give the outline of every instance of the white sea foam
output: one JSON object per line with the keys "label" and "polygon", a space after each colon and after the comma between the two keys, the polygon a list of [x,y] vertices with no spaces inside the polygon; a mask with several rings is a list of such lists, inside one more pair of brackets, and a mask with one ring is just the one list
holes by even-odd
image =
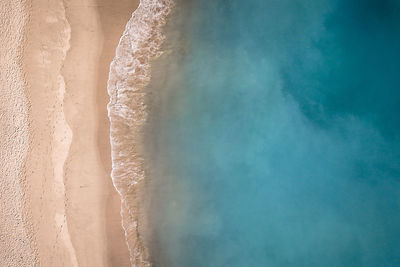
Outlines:
{"label": "white sea foam", "polygon": [[150,266],[147,250],[143,244],[143,240],[138,230],[139,219],[138,202],[138,192],[145,177],[144,161],[140,149],[140,140],[147,117],[146,102],[146,86],[150,83],[151,71],[150,62],[162,54],[160,47],[165,38],[162,32],[162,28],[172,7],[172,0],[141,0],[139,6],[132,15],[121,38],[116,51],[116,55],[111,64],[108,83],[108,92],[110,96],[110,101],[108,105],[108,114],[110,121],[110,136],[112,152],[112,171],[111,175],[115,188],[121,196],[122,202],[121,212],[122,222],[131,259],[132,266]]}

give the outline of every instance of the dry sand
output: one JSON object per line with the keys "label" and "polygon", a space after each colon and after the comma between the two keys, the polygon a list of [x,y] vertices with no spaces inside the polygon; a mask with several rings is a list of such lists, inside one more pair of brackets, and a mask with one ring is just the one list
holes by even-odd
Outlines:
{"label": "dry sand", "polygon": [[25,223],[23,194],[24,190],[23,165],[28,149],[28,112],[27,100],[24,94],[24,85],[23,74],[21,70],[21,57],[24,26],[27,18],[23,2],[11,1],[0,1],[0,266],[33,266],[35,262],[34,252],[30,242],[31,238],[29,234],[29,224]]}
{"label": "dry sand", "polygon": [[[115,49],[126,23],[138,4],[138,0],[29,0],[26,6],[16,1],[0,1],[1,23],[1,80],[0,109],[1,113],[0,198],[0,266],[129,266],[129,256],[121,224],[120,209],[120,198],[113,187],[110,177],[111,164],[110,159],[109,128],[106,107],[108,101],[107,80],[110,63],[115,54]],[[23,53],[18,45],[24,40]],[[8,56],[3,56],[4,50]]]}

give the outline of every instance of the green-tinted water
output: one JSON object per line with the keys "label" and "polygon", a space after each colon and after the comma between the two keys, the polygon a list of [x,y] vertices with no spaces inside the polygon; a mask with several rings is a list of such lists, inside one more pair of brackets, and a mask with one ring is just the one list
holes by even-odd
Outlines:
{"label": "green-tinted water", "polygon": [[400,260],[400,89],[400,2],[395,0],[323,0],[293,1],[283,0],[192,0],[177,4],[177,10],[169,23],[167,48],[172,48],[174,52],[155,64],[152,89],[155,106],[150,119],[148,142],[151,174],[149,193],[150,244],[152,256],[157,266],[377,266],[400,266]]}

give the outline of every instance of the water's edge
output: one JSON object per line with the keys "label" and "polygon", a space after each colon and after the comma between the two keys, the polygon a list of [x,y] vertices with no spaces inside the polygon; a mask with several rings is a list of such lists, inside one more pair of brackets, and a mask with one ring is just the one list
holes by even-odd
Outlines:
{"label": "water's edge", "polygon": [[124,230],[132,266],[150,266],[148,251],[139,232],[139,224],[140,210],[138,196],[146,176],[141,141],[143,133],[143,127],[147,120],[146,87],[150,81],[151,71],[150,62],[162,54],[160,48],[165,38],[162,32],[162,28],[173,5],[172,0],[141,0],[139,6],[133,13],[118,44],[115,57],[111,62],[108,83],[108,93],[110,97],[110,101],[107,106],[110,123],[110,134],[112,166],[111,176],[115,187],[121,197],[122,203],[121,208],[122,226]]}

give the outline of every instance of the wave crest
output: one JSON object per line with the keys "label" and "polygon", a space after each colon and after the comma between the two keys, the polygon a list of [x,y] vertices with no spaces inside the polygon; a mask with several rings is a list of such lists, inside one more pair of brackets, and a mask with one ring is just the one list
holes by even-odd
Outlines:
{"label": "wave crest", "polygon": [[138,193],[145,178],[144,160],[140,148],[140,141],[144,124],[147,119],[147,106],[145,101],[146,93],[146,87],[151,80],[150,62],[162,54],[160,48],[165,38],[162,32],[162,28],[172,7],[172,0],[141,0],[139,6],[133,13],[127,24],[116,51],[116,55],[111,63],[108,84],[108,90],[110,101],[107,107],[110,121],[110,134],[112,157],[112,171],[111,176],[115,187],[122,199],[121,215],[132,266],[151,266],[148,257],[148,252],[144,245],[138,229],[139,209],[138,204]]}

